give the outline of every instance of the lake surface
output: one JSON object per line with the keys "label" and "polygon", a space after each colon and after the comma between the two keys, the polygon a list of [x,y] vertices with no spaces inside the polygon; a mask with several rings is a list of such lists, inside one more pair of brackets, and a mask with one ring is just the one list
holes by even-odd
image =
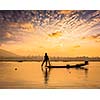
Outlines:
{"label": "lake surface", "polygon": [[[26,88],[24,89],[30,88],[34,89],[47,88],[55,88],[68,89],[72,89],[77,88],[75,89],[92,88],[100,88],[100,62],[89,62],[89,65],[84,66],[88,68],[88,70],[78,69],[70,69],[62,68],[56,69],[51,69],[49,73],[48,69],[46,73],[45,69],[43,72],[41,69],[41,62],[0,62],[0,88],[6,88],[4,89],[12,88],[17,89],[15,88],[21,89]],[[74,64],[83,63],[81,62],[52,62],[52,65],[59,65]]]}

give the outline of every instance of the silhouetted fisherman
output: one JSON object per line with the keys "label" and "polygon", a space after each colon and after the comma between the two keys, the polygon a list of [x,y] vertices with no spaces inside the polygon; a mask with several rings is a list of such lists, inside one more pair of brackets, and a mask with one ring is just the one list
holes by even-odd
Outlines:
{"label": "silhouetted fisherman", "polygon": [[43,66],[45,62],[46,64],[45,66],[47,66],[47,62],[49,63],[49,67],[51,65],[50,62],[49,58],[47,54],[46,52],[43,60],[43,61],[41,65],[42,66]]}

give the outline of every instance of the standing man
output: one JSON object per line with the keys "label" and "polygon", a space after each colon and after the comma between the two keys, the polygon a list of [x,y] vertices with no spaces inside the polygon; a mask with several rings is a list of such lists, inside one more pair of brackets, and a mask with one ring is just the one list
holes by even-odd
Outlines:
{"label": "standing man", "polygon": [[41,65],[42,66],[43,66],[45,62],[46,64],[45,66],[47,66],[47,61],[48,62],[50,67],[50,61],[48,56],[46,52],[43,60],[43,61]]}

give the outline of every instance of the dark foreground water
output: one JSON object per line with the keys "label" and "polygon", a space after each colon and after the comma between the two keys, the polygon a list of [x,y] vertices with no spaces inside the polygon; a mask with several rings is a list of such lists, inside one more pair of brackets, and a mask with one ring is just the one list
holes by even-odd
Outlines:
{"label": "dark foreground water", "polygon": [[[84,66],[89,68],[87,69],[89,70],[75,69],[67,69],[63,68],[59,69],[53,69],[49,71],[46,72],[41,70],[41,62],[0,62],[0,88],[15,88],[13,89],[20,88],[34,88],[32,89],[39,88],[61,88],[65,89],[70,88],[72,89],[77,88],[83,89],[81,88],[100,88],[100,62],[89,62],[89,65]],[[60,65],[73,64],[82,63],[80,62],[52,62],[52,65]]]}

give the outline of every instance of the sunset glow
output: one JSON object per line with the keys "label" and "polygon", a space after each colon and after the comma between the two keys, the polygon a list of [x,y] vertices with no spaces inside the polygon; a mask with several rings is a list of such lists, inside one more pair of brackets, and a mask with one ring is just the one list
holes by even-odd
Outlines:
{"label": "sunset glow", "polygon": [[38,10],[36,11],[0,11],[0,48],[6,50],[10,51],[18,55],[28,56],[35,55],[43,55],[46,51],[51,56],[100,56],[100,11],[88,10],[76,10],[78,11],[72,10],[66,10],[62,11],[58,10],[53,10],[49,11],[48,9],[47,11],[41,10],[43,11]]}

